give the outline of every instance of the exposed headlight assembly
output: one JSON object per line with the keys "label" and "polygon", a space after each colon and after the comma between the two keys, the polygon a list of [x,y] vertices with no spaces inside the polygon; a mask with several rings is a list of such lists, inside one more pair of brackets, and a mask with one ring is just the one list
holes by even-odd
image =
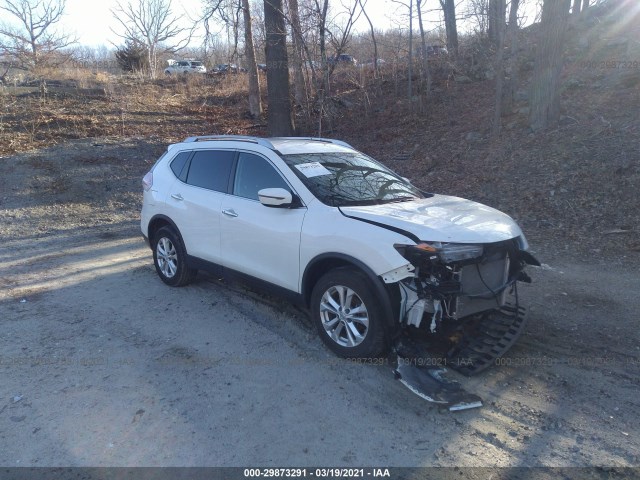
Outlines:
{"label": "exposed headlight assembly", "polygon": [[396,245],[396,249],[410,261],[415,256],[423,257],[425,255],[432,259],[438,258],[444,263],[451,263],[463,261],[479,257],[483,254],[483,248],[481,245],[465,244],[455,244],[457,243],[443,244],[439,242],[428,243],[424,242],[416,245]]}

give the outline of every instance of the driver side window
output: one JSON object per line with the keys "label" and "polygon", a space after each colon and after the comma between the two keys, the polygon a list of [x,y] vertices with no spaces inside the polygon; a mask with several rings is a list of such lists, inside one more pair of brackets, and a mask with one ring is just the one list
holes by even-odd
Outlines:
{"label": "driver side window", "polygon": [[247,153],[240,153],[237,164],[233,190],[234,195],[258,201],[258,191],[265,188],[283,188],[290,192],[292,190],[272,165],[265,159],[259,156]]}

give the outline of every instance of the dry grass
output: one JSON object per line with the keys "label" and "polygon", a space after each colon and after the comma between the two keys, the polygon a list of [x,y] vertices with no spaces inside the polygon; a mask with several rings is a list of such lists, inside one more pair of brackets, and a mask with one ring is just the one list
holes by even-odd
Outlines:
{"label": "dry grass", "polygon": [[[246,75],[232,75],[216,78],[206,77],[164,78],[151,82],[144,82],[134,77],[101,75],[95,75],[90,72],[74,73],[75,86],[71,85],[70,77],[63,71],[52,77],[52,85],[43,91],[39,88],[3,88],[0,97],[2,111],[0,118],[0,154],[8,154],[42,147],[70,139],[111,136],[122,137],[156,137],[167,143],[191,135],[221,133],[246,133],[256,122],[245,116],[247,80]],[[252,133],[263,133],[253,128]]]}

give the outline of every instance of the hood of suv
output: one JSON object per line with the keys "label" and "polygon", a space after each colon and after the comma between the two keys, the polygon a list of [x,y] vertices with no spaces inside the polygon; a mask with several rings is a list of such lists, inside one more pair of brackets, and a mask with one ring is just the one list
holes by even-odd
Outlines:
{"label": "hood of suv", "polygon": [[340,207],[341,212],[349,217],[371,221],[407,231],[424,241],[466,243],[491,243],[506,240],[523,235],[520,228],[509,216],[495,209],[476,202],[452,196],[434,195],[433,197],[404,202],[366,206]]}

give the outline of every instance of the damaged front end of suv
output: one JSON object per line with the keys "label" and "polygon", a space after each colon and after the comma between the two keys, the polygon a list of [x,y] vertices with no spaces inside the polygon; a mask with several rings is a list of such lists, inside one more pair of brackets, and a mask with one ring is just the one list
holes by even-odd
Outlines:
{"label": "damaged front end of suv", "polygon": [[[440,355],[440,363],[445,364],[467,375],[478,373],[491,365],[510,348],[520,335],[524,327],[524,308],[519,304],[517,283],[532,281],[524,270],[527,265],[540,266],[539,262],[526,250],[527,246],[523,236],[508,240],[484,244],[467,244],[432,242],[422,242],[415,245],[396,245],[396,250],[414,266],[413,275],[398,282],[400,297],[400,319],[402,325],[420,335],[427,345]],[[415,349],[401,338],[396,345],[398,352],[405,356],[416,356]]]}

